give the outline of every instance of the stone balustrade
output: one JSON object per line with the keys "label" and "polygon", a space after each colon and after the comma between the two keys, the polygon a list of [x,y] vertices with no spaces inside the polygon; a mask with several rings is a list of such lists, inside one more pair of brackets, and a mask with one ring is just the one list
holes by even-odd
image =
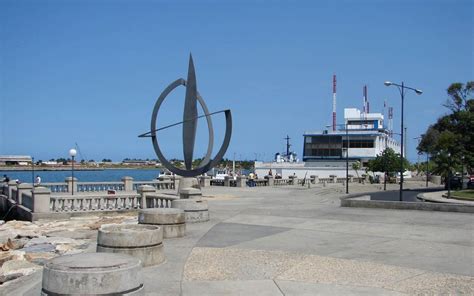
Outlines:
{"label": "stone balustrade", "polygon": [[50,203],[49,208],[51,212],[60,212],[83,211],[93,211],[116,210],[121,210],[136,209],[140,208],[140,203],[141,195],[131,192],[130,193],[108,194],[98,194],[64,195],[50,195]]}
{"label": "stone balustrade", "polygon": [[180,199],[176,196],[168,196],[161,194],[155,194],[151,193],[153,194],[148,194],[145,199],[145,203],[143,208],[171,208],[171,204],[173,200]]}

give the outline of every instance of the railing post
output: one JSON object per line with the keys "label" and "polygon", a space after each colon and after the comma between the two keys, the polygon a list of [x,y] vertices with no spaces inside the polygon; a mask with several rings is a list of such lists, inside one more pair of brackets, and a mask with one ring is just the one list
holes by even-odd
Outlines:
{"label": "railing post", "polygon": [[16,188],[18,184],[17,183],[15,180],[10,180],[8,183],[8,198],[10,199],[12,198],[12,194],[13,188]]}
{"label": "railing post", "polygon": [[147,207],[146,200],[146,196],[151,193],[156,193],[156,189],[152,186],[148,185],[143,185],[138,187],[137,193],[141,195],[141,199],[140,204],[142,209],[148,208]]}
{"label": "railing post", "polygon": [[230,180],[234,177],[229,176],[225,176],[224,179],[224,186],[226,187],[230,187]]}
{"label": "railing post", "polygon": [[65,181],[67,185],[67,192],[69,193],[73,192],[72,191],[74,185],[74,192],[78,192],[77,190],[78,186],[77,185],[77,181],[78,179],[74,177],[66,177]]}
{"label": "railing post", "polygon": [[273,176],[266,176],[266,177],[268,181],[268,186],[274,186],[274,181]]}
{"label": "railing post", "polygon": [[236,187],[246,187],[246,185],[247,177],[245,176],[237,176],[236,181]]}
{"label": "railing post", "polygon": [[22,203],[22,196],[23,192],[31,192],[32,188],[33,190],[33,185],[28,183],[20,183],[22,184],[18,184],[17,189],[17,204],[21,205]]}
{"label": "railing post", "polygon": [[211,177],[209,176],[200,176],[199,178],[199,182],[201,187],[210,187],[210,183]]}
{"label": "railing post", "polygon": [[133,178],[128,176],[124,176],[122,179],[122,181],[124,184],[124,191],[133,191]]}
{"label": "railing post", "polygon": [[50,201],[51,193],[50,189],[49,189],[45,187],[34,187],[32,193],[33,205],[32,209],[34,213],[45,213],[50,211]]}

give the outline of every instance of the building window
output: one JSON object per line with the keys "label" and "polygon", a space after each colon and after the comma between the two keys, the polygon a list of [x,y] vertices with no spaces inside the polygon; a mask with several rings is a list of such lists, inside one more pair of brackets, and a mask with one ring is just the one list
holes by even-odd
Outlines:
{"label": "building window", "polygon": [[[374,148],[374,140],[372,139],[365,139],[363,140],[359,139],[355,139],[353,140],[349,140],[349,148]],[[343,148],[347,148],[347,141],[345,140],[343,140],[342,146]]]}

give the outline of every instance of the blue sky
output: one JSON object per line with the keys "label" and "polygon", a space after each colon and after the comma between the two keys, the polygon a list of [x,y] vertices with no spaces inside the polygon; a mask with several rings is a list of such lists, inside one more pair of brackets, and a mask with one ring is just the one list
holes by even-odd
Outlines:
{"label": "blue sky", "polygon": [[[343,107],[362,107],[362,88],[367,83],[371,110],[382,112],[384,99],[394,108],[394,127],[399,133],[400,97],[396,88],[383,86],[385,79],[423,89],[422,97],[409,92],[405,101],[405,120],[408,131],[408,157],[416,161],[416,139],[426,128],[447,111],[442,105],[447,98],[446,89],[452,82],[465,82],[473,79],[473,1],[198,1],[10,1],[0,0],[0,154],[27,154],[39,159],[66,157],[68,150],[78,143],[84,156],[89,159],[156,158],[150,140],[136,137],[148,130],[152,109],[156,99],[166,86],[177,78],[186,78],[189,52],[193,54],[196,69],[198,88],[212,112],[230,107],[233,113],[234,124],[233,135],[226,157],[241,159],[270,159],[274,153],[284,150],[286,134],[290,136],[296,152],[301,157],[304,131],[321,129],[331,122],[332,75],[336,72],[338,79],[338,121],[342,122]],[[159,116],[159,126],[181,121],[184,101],[184,87],[168,97]],[[180,127],[162,133],[163,147],[168,156],[182,158]],[[222,116],[213,116],[218,146],[224,132]],[[197,133],[205,139],[198,142],[197,157],[204,152],[207,141],[203,121]]]}

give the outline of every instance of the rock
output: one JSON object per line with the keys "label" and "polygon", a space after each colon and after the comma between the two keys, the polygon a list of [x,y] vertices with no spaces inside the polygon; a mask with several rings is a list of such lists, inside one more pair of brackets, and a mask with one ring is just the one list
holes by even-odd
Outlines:
{"label": "rock", "polygon": [[24,246],[24,248],[27,248],[36,245],[40,244],[44,244],[49,243],[46,238],[47,237],[36,237],[38,238],[33,238],[27,242]]}
{"label": "rock", "polygon": [[28,275],[32,273],[41,268],[41,267],[37,265],[24,260],[12,260],[5,262],[2,267],[1,275],[5,275],[3,276],[19,273],[23,275]]}
{"label": "rock", "polygon": [[49,232],[44,233],[48,237],[64,237],[74,239],[87,239],[96,240],[97,236],[97,231],[92,230],[88,229],[82,229],[78,230],[71,231],[65,230],[57,230]]}
{"label": "rock", "polygon": [[9,248],[14,250],[23,248],[24,246],[28,241],[28,239],[22,238],[18,239],[12,239],[14,240],[9,239],[7,243],[7,245]]}
{"label": "rock", "polygon": [[23,229],[20,229],[16,230],[17,234],[16,238],[35,238],[40,236],[40,233],[37,232],[33,230]]}
{"label": "rock", "polygon": [[5,262],[11,260],[14,258],[14,254],[13,254],[10,252],[1,252],[0,255],[0,268],[4,263]]}
{"label": "rock", "polygon": [[41,252],[37,253],[28,253],[24,256],[27,261],[43,266],[46,261],[53,258],[57,256],[56,254],[48,252]]}
{"label": "rock", "polygon": [[25,252],[21,250],[12,250],[8,252],[13,255],[13,256],[12,260],[25,260],[24,256],[25,254]]}
{"label": "rock", "polygon": [[35,253],[50,252],[54,252],[56,248],[53,244],[48,243],[44,243],[42,244],[37,244],[27,247],[23,248],[22,251],[24,251],[26,253]]}
{"label": "rock", "polygon": [[8,281],[10,281],[20,277],[24,275],[21,273],[12,273],[14,274],[5,275],[1,275],[0,278],[0,285]]}
{"label": "rock", "polygon": [[57,245],[55,251],[60,254],[62,255],[63,254],[74,249],[75,249],[72,245],[64,244],[59,244],[61,245]]}
{"label": "rock", "polygon": [[17,233],[14,230],[10,229],[3,229],[1,230],[0,231],[0,244],[6,244],[8,241],[8,239],[13,239],[17,237]]}
{"label": "rock", "polygon": [[99,220],[91,224],[87,225],[91,230],[97,230],[104,224],[120,224],[128,217],[116,217],[112,218],[106,217],[104,217]]}

